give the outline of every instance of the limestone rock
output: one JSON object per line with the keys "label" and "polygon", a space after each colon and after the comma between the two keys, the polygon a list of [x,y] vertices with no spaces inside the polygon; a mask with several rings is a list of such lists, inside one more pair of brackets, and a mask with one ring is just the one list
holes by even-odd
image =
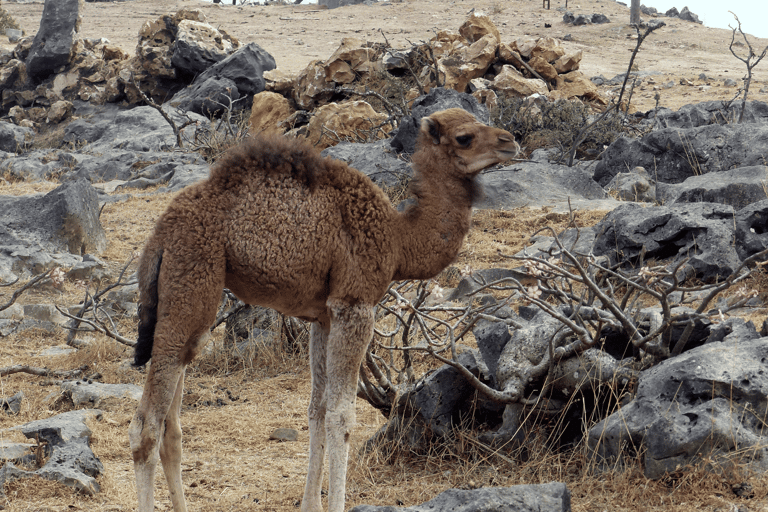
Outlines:
{"label": "limestone rock", "polygon": [[350,83],[355,80],[357,75],[366,73],[372,69],[371,63],[379,59],[381,52],[376,49],[366,46],[361,40],[353,38],[343,38],[339,47],[325,63],[326,79],[341,84]]}
{"label": "limestone rock", "polygon": [[604,105],[608,103],[599,93],[596,86],[584,75],[579,71],[572,71],[565,74],[561,74],[557,76],[555,89],[549,93],[549,97],[555,100],[560,99],[565,99],[580,98],[599,103]]}
{"label": "limestone rock", "polygon": [[236,50],[236,46],[228,36],[207,23],[185,19],[179,22],[175,40],[172,46],[172,52],[171,63],[174,67],[192,75],[201,73],[214,64],[223,60]]}
{"label": "limestone rock", "polygon": [[538,56],[550,63],[554,62],[565,54],[565,50],[561,45],[560,41],[551,37],[545,37],[537,40],[535,46],[531,49],[530,56],[532,58]]}
{"label": "limestone rock", "polygon": [[[358,100],[344,103],[332,103],[319,107],[315,112],[308,125],[308,138],[315,147],[324,148],[334,145],[341,140],[357,141],[359,137],[369,134],[374,138],[379,138],[392,130],[390,125],[382,126],[381,131],[371,133],[372,129],[387,121],[388,115],[378,113],[365,101]],[[329,130],[332,134],[327,133]]]}
{"label": "limestone rock", "polygon": [[80,10],[81,0],[46,0],[39,29],[35,37],[26,60],[27,72],[32,79],[42,80],[59,69],[69,64],[73,56],[74,45],[80,25]]}
{"label": "limestone rock", "polygon": [[497,28],[488,16],[480,14],[477,14],[473,12],[459,29],[459,32],[468,42],[473,43],[487,35],[493,35],[497,44],[500,43],[500,35]]}
{"label": "limestone rock", "polygon": [[501,72],[495,78],[492,85],[492,89],[501,92],[511,93],[518,96],[529,96],[533,94],[539,94],[546,95],[548,91],[546,84],[542,81],[538,79],[527,79],[514,67],[510,65],[504,65]]}
{"label": "limestone rock", "polygon": [[52,104],[48,112],[46,122],[50,124],[57,124],[71,116],[74,108],[72,103],[68,101],[60,100]]}
{"label": "limestone rock", "polygon": [[326,81],[326,73],[325,66],[322,61],[317,60],[311,62],[298,76],[296,80],[296,85],[293,91],[293,99],[300,108],[307,110],[311,110],[320,105],[328,101],[332,96],[335,89],[334,83]]}
{"label": "limestone rock", "polygon": [[249,132],[253,135],[260,133],[285,133],[286,127],[279,126],[279,123],[289,117],[293,112],[288,99],[281,95],[273,92],[264,91],[254,96],[249,123]]}
{"label": "limestone rock", "polygon": [[278,69],[273,69],[264,72],[263,77],[265,81],[265,90],[285,94],[290,93],[293,89],[296,82],[296,77],[285,73]]}
{"label": "limestone rock", "polygon": [[558,75],[558,73],[554,66],[548,62],[543,57],[536,55],[530,59],[528,63],[530,67],[540,75],[544,79],[550,81],[556,79]]}
{"label": "limestone rock", "polygon": [[582,59],[582,49],[574,52],[568,52],[554,62],[554,66],[557,72],[562,74],[579,69],[580,63]]}

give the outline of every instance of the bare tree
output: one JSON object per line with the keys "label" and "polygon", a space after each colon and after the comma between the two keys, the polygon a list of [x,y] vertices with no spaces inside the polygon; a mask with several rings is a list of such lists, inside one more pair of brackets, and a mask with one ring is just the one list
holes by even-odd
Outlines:
{"label": "bare tree", "polygon": [[[731,53],[738,59],[745,63],[747,70],[747,76],[744,80],[744,85],[741,112],[739,116],[738,123],[742,122],[746,106],[747,98],[752,77],[752,70],[765,56],[768,51],[768,46],[762,50],[762,53],[758,56],[754,51],[751,44],[742,29],[740,20],[735,13],[729,11],[734,17],[738,24],[738,28],[730,27],[732,30],[732,40],[729,46]],[[736,54],[734,47],[737,30],[741,35],[748,49],[748,55],[745,59]]]}

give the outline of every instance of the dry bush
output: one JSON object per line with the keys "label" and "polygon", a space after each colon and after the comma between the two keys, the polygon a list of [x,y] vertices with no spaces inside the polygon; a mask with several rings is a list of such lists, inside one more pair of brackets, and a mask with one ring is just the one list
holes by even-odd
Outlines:
{"label": "dry bush", "polygon": [[16,20],[4,9],[0,6],[0,31],[5,32],[5,29],[14,29],[18,30],[20,28]]}

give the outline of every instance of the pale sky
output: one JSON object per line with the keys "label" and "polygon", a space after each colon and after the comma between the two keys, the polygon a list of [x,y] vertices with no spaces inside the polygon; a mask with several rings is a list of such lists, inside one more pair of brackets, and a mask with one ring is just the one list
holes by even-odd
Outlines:
{"label": "pale sky", "polygon": [[[763,38],[768,38],[768,0],[641,0],[641,4],[655,8],[662,13],[675,6],[679,11],[686,6],[703,21],[705,26],[728,29],[729,23],[732,27],[737,28],[737,22],[729,10],[736,14],[741,22],[742,28],[747,35]],[[624,1],[629,5],[629,0]]]}

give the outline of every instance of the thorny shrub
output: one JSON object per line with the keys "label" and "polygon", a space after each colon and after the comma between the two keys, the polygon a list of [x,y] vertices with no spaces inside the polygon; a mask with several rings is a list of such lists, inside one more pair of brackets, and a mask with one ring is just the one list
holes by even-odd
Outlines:
{"label": "thorny shrub", "polygon": [[0,31],[5,31],[5,29],[14,29],[18,30],[20,28],[16,20],[4,9],[0,6]]}

